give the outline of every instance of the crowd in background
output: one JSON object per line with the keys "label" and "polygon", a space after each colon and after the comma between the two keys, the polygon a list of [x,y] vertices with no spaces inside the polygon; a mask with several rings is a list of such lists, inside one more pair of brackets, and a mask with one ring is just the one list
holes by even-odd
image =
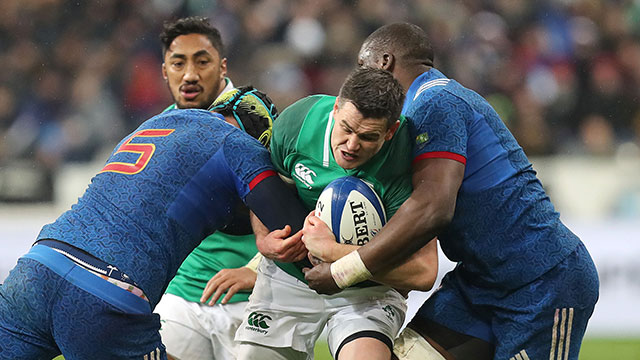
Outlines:
{"label": "crowd in background", "polygon": [[27,166],[42,171],[43,184],[64,163],[105,158],[119,140],[147,118],[162,111],[172,101],[161,75],[162,54],[158,37],[163,21],[187,15],[206,16],[222,32],[230,77],[236,85],[252,84],[268,93],[280,109],[311,93],[336,94],[344,77],[354,66],[362,40],[380,25],[404,20],[423,27],[431,37],[436,56],[435,65],[446,75],[479,92],[493,104],[529,156],[580,154],[608,156],[621,152],[639,153],[640,139],[640,0],[472,0],[460,1],[438,0],[148,0],[100,0],[78,1],[50,0],[1,0],[0,5],[0,199],[3,199],[2,171]]}

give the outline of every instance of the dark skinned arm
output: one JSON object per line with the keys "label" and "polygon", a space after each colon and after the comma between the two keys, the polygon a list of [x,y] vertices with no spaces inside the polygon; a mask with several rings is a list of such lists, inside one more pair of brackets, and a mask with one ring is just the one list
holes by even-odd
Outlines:
{"label": "dark skinned arm", "polygon": [[[369,271],[374,277],[378,274],[389,270],[407,259],[426,244],[429,240],[434,238],[450,223],[454,213],[457,194],[463,180],[465,165],[457,161],[446,159],[423,159],[414,164],[412,180],[414,189],[411,195],[402,205],[396,213],[377,235],[375,241],[371,241],[357,250],[363,262]],[[330,264],[324,263],[306,271],[305,276],[311,288],[322,294],[332,294],[341,291],[331,276]]]}

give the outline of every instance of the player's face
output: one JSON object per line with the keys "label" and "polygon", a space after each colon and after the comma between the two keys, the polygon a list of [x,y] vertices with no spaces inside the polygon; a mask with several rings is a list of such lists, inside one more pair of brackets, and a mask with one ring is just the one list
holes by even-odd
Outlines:
{"label": "player's face", "polygon": [[398,125],[388,128],[386,119],[382,118],[378,119],[364,117],[351,102],[345,102],[340,108],[338,105],[338,100],[334,106],[334,123],[331,135],[331,147],[334,158],[339,166],[345,169],[353,169],[365,163],[375,155],[383,147],[384,142],[391,139]]}
{"label": "player's face", "polygon": [[172,96],[178,108],[196,108],[205,109],[209,107],[218,96],[224,87],[225,83],[224,78],[226,74],[226,59],[221,59],[220,55],[205,35],[199,34],[189,34],[176,37],[165,54],[162,69],[163,75],[168,84]]}

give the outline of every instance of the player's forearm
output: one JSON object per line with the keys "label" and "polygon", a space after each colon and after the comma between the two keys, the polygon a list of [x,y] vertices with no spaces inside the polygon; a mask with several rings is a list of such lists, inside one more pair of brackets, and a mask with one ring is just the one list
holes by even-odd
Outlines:
{"label": "player's forearm", "polygon": [[437,240],[434,239],[425,246],[412,255],[408,260],[396,267],[390,270],[381,272],[373,276],[373,280],[393,287],[397,289],[427,291],[433,287],[436,279],[438,266],[437,245]]}
{"label": "player's forearm", "polygon": [[261,222],[253,212],[250,212],[250,221],[254,235],[258,238],[263,238],[269,233],[269,229]]}
{"label": "player's forearm", "polygon": [[376,241],[372,241],[358,250],[361,259],[370,273],[375,275],[382,271],[387,271],[406,259],[423,246],[431,239],[437,236],[450,222],[453,216],[457,195],[464,173],[464,165],[451,160],[441,159],[421,160],[414,171],[413,180],[414,189],[411,195],[376,236]]}

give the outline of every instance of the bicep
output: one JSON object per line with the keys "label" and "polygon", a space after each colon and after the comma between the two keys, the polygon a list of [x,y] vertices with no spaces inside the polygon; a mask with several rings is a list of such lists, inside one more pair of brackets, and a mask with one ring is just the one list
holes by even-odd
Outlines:
{"label": "bicep", "polygon": [[286,224],[292,227],[292,233],[299,231],[302,227],[306,216],[308,212],[299,199],[292,190],[288,188],[280,178],[276,176],[271,176],[262,180],[251,189],[245,198],[245,202],[262,223],[271,231],[284,228]]}
{"label": "bicep", "polygon": [[[414,162],[412,179],[413,191],[410,198],[421,203],[437,202],[439,206],[455,207],[455,203],[464,175],[465,165],[458,161],[445,158],[426,158]],[[449,210],[453,211],[453,207]]]}

